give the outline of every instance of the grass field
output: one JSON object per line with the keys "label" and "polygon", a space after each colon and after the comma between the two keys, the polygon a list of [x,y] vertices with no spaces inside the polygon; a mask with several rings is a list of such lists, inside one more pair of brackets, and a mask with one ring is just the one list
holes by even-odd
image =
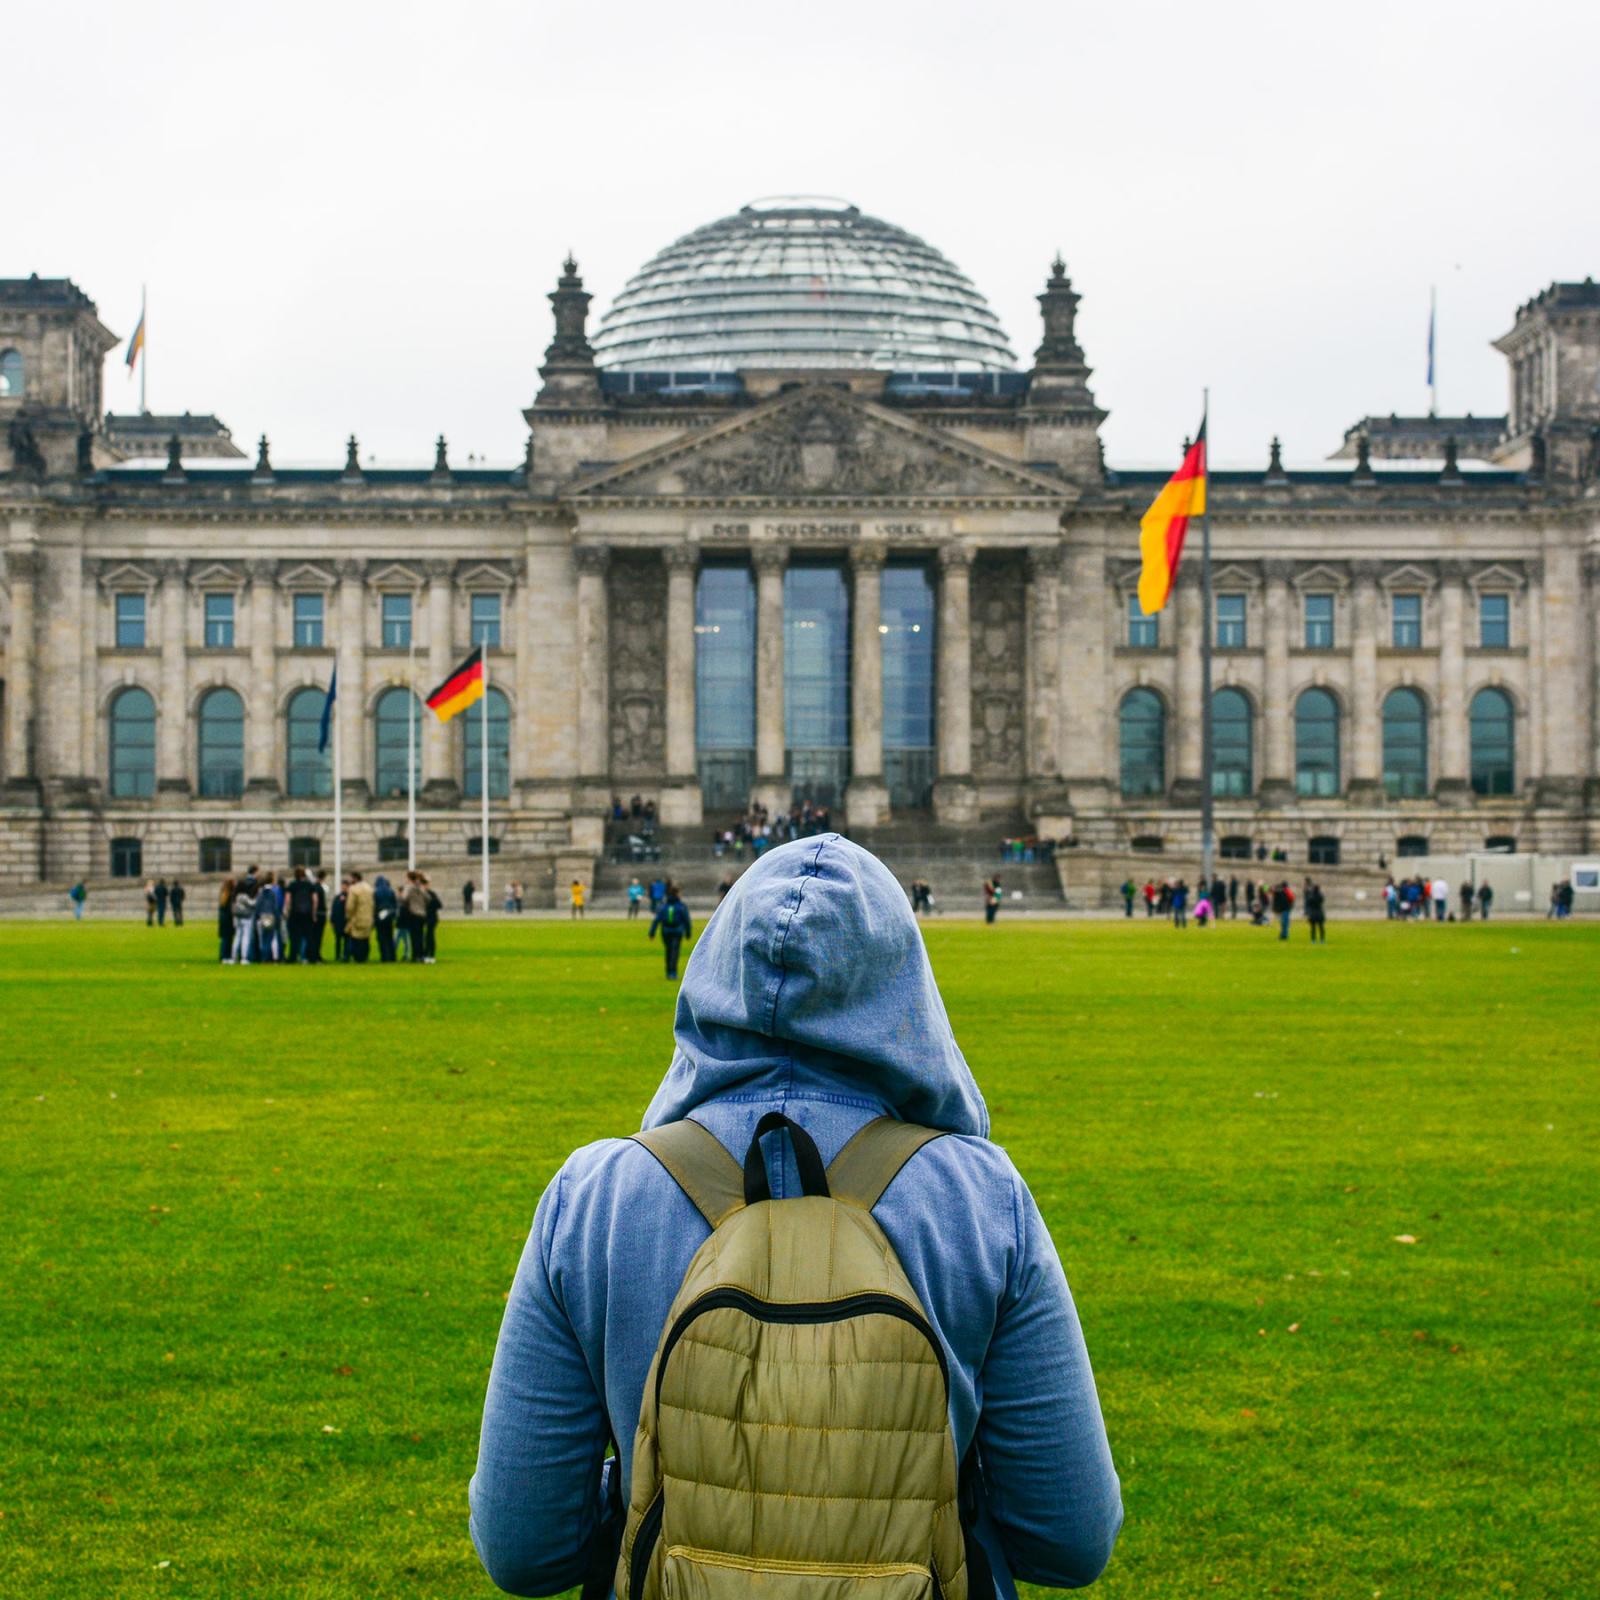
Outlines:
{"label": "grass field", "polygon": [[[1429,927],[1336,924],[1326,950],[1238,926],[1181,934],[1144,922],[934,926],[927,937],[953,1020],[1007,1145],[1038,1196],[1077,1295],[1124,1486],[1128,1524],[1100,1591],[1107,1596],[1575,1596],[1594,1592],[1600,1370],[1596,1135],[1600,928],[1535,924]],[[539,1191],[572,1147],[633,1128],[668,1057],[672,992],[637,924],[449,925],[437,968],[217,969],[208,929],[16,924],[1,927],[0,1593],[8,1597],[488,1595],[465,1531],[465,1489],[501,1304]]]}

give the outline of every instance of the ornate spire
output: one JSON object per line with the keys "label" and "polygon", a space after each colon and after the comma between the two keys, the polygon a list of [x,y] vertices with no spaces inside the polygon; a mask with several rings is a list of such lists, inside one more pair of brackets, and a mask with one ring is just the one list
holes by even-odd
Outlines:
{"label": "ornate spire", "polygon": [[182,447],[180,437],[175,433],[168,439],[167,450],[167,461],[163,476],[165,480],[182,480],[186,475],[182,459]]}
{"label": "ornate spire", "polygon": [[544,362],[539,371],[544,382],[536,402],[538,406],[593,407],[602,403],[593,350],[586,333],[587,312],[592,297],[585,291],[575,258],[568,252],[556,289],[548,295],[554,312],[555,336],[545,352]]}
{"label": "ornate spire", "polygon": [[359,460],[359,449],[357,437],[352,432],[347,441],[347,456],[342,476],[346,480],[358,480],[362,477],[362,473]]}
{"label": "ornate spire", "polygon": [[1090,372],[1075,334],[1076,311],[1081,298],[1073,289],[1062,257],[1057,251],[1044,292],[1038,296],[1043,322],[1043,338],[1035,353],[1029,391],[1029,405],[1053,408],[1094,408],[1095,403],[1087,382]]}
{"label": "ornate spire", "polygon": [[1455,481],[1461,478],[1458,457],[1458,441],[1454,435],[1449,435],[1444,442],[1444,459],[1441,475],[1441,480]]}
{"label": "ornate spire", "polygon": [[258,478],[267,478],[273,476],[273,470],[270,459],[268,438],[264,433],[259,437],[258,448],[258,456],[253,475]]}
{"label": "ornate spire", "polygon": [[1371,463],[1370,450],[1370,436],[1364,427],[1357,437],[1357,459],[1352,481],[1371,483],[1375,478]]}
{"label": "ornate spire", "polygon": [[1278,436],[1274,435],[1271,439],[1269,461],[1266,477],[1272,481],[1284,481],[1287,477],[1282,461],[1281,450],[1281,442]]}
{"label": "ornate spire", "polygon": [[448,479],[451,475],[447,452],[447,442],[445,436],[441,433],[438,437],[436,443],[436,457],[432,475],[435,480],[442,479]]}

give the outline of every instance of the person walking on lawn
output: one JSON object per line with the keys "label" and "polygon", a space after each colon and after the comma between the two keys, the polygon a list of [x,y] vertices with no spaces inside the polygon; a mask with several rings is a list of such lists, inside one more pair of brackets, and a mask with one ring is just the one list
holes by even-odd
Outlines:
{"label": "person walking on lawn", "polygon": [[[1077,1312],[1050,1233],[1023,1178],[989,1134],[988,1109],[956,1042],[907,898],[882,862],[835,834],[823,833],[764,851],[708,923],[677,1000],[674,1057],[636,1136],[591,1143],[568,1159],[540,1200],[504,1311],[469,1494],[471,1538],[491,1579],[515,1594],[553,1594],[586,1580],[589,1595],[853,1596],[963,1594],[970,1600],[1014,1600],[1017,1581],[1074,1589],[1092,1583],[1108,1562],[1122,1522],[1120,1490]],[[850,1295],[860,1282],[894,1284],[892,1293]]]}
{"label": "person walking on lawn", "polygon": [[659,927],[662,935],[665,964],[665,975],[668,980],[676,980],[678,976],[679,954],[682,942],[692,934],[692,924],[689,912],[680,895],[677,884],[669,882],[665,889],[665,897],[650,927],[648,936],[653,940]]}
{"label": "person walking on lawn", "polygon": [[399,896],[401,923],[406,932],[410,962],[421,965],[426,959],[426,928],[428,912],[428,894],[419,871],[407,871]]}
{"label": "person walking on lawn", "polygon": [[156,883],[154,892],[157,926],[165,926],[169,898],[169,891],[165,878],[159,878]]}
{"label": "person walking on lawn", "polygon": [[345,928],[345,946],[347,958],[358,965],[368,963],[370,953],[370,942],[375,923],[374,890],[363,879],[359,871],[351,872],[351,881],[346,897]]}
{"label": "person walking on lawn", "polygon": [[1313,880],[1307,880],[1305,887],[1304,912],[1312,943],[1326,943],[1326,910],[1325,893],[1320,884]]}
{"label": "person walking on lawn", "polygon": [[1273,889],[1271,895],[1271,911],[1279,920],[1279,940],[1288,940],[1290,922],[1294,900],[1293,895],[1286,881],[1280,881]]}
{"label": "person walking on lawn", "polygon": [[169,902],[173,916],[174,927],[183,927],[183,910],[186,898],[186,891],[180,881],[174,879],[169,890]]}

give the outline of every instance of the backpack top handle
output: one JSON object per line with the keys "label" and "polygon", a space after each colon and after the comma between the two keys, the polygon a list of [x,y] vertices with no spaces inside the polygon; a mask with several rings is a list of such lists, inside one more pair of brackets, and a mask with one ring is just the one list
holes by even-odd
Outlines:
{"label": "backpack top handle", "polygon": [[772,1200],[766,1164],[761,1147],[762,1137],[775,1130],[787,1127],[794,1150],[804,1196],[828,1197],[830,1193],[825,1167],[816,1145],[804,1128],[780,1112],[769,1112],[759,1120],[744,1160],[744,1192],[746,1206]]}

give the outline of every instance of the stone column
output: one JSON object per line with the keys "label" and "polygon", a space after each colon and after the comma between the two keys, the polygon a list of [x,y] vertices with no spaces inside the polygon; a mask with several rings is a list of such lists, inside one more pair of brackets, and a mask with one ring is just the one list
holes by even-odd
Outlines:
{"label": "stone column", "polygon": [[1525,728],[1526,748],[1516,750],[1519,785],[1531,792],[1542,778],[1545,770],[1543,709],[1548,691],[1544,663],[1543,612],[1543,566],[1541,558],[1533,556],[1524,563],[1527,586],[1523,596],[1524,626],[1528,662]]}
{"label": "stone column", "polygon": [[666,781],[659,806],[662,823],[675,826],[698,826],[704,817],[697,773],[695,592],[699,560],[699,546],[684,543],[667,546],[662,553],[667,571],[666,636]]}
{"label": "stone column", "polygon": [[254,797],[269,798],[280,792],[282,772],[280,758],[276,634],[277,608],[276,561],[263,560],[250,563],[250,687],[246,773],[247,791]]}
{"label": "stone column", "polygon": [[35,696],[34,671],[36,657],[35,600],[36,583],[42,568],[42,557],[33,546],[13,546],[6,551],[6,571],[10,594],[10,630],[7,642],[5,773],[8,788],[25,804],[37,791],[34,745]]}
{"label": "stone column", "polygon": [[1469,800],[1467,717],[1465,701],[1465,637],[1464,618],[1466,566],[1460,561],[1440,562],[1440,643],[1436,705],[1438,712],[1438,764],[1436,770],[1435,797],[1443,803],[1466,804]]}
{"label": "stone column", "polygon": [[[427,656],[423,665],[425,681],[415,687],[424,695],[444,680],[456,663],[452,631],[453,605],[452,566],[448,560],[431,560],[427,563],[428,591]],[[460,800],[460,776],[452,762],[456,723],[441,724],[430,712],[422,716],[422,799],[428,805],[453,805]]]}
{"label": "stone column", "polygon": [[158,716],[157,793],[183,797],[190,792],[188,736],[190,728],[189,707],[187,701],[187,606],[185,562],[174,559],[158,563],[161,579],[160,638],[161,660],[160,674],[161,690]]}
{"label": "stone column", "polygon": [[1293,734],[1289,656],[1294,593],[1289,586],[1294,564],[1286,560],[1269,560],[1264,563],[1264,630],[1263,763],[1258,791],[1259,802],[1264,808],[1291,804],[1295,796]]}
{"label": "stone column", "polygon": [[849,559],[852,573],[851,626],[851,775],[846,792],[846,819],[852,829],[878,827],[889,821],[889,797],[883,774],[883,637],[881,630],[881,584],[885,555],[883,548],[870,543],[851,547]]}
{"label": "stone column", "polygon": [[582,795],[578,803],[586,807],[609,805],[609,603],[607,581],[610,553],[606,545],[578,545],[574,551],[578,569],[577,600],[578,691],[578,782]]}
{"label": "stone column", "polygon": [[1352,635],[1349,780],[1346,792],[1350,801],[1374,805],[1382,800],[1380,737],[1380,713],[1377,684],[1377,651],[1379,632],[1378,580],[1382,563],[1368,560],[1352,562],[1351,631]]}
{"label": "stone column", "polygon": [[936,637],[937,683],[937,778],[934,790],[934,814],[940,825],[966,825],[978,820],[977,790],[971,774],[971,654],[970,575],[973,550],[964,544],[946,544],[939,548],[940,580],[938,622]]}
{"label": "stone column", "polygon": [[99,612],[101,594],[99,582],[100,564],[98,559],[85,556],[82,560],[79,621],[81,639],[80,662],[80,753],[78,769],[91,789],[100,790],[100,735],[98,726]]}
{"label": "stone column", "polygon": [[1595,620],[1600,611],[1600,551],[1591,548],[1585,553],[1583,568],[1584,580],[1581,633],[1585,658],[1585,695],[1588,705],[1589,744],[1586,795],[1591,814],[1600,807],[1600,641],[1597,637]]}
{"label": "stone column", "polygon": [[366,696],[366,600],[364,563],[352,559],[339,562],[337,661],[338,685],[336,709],[340,730],[341,786],[346,799],[364,800],[370,791],[370,776],[374,753],[367,735]]}
{"label": "stone column", "polygon": [[786,774],[785,686],[784,673],[784,575],[788,557],[787,547],[761,544],[751,551],[757,588],[756,708],[757,772],[755,798],[774,812],[787,809],[790,802],[790,787]]}
{"label": "stone column", "polygon": [[1065,596],[1077,599],[1065,607],[1062,619],[1063,649],[1063,772],[1073,806],[1097,809],[1108,803],[1113,791],[1106,763],[1107,730],[1110,719],[1107,666],[1118,636],[1110,629],[1120,622],[1119,592],[1109,571],[1099,529],[1094,538],[1068,548]]}
{"label": "stone column", "polygon": [[1027,550],[1027,583],[1025,593],[1025,639],[1027,700],[1025,767],[1028,814],[1034,819],[1042,837],[1060,837],[1071,833],[1070,814],[1061,773],[1062,681],[1061,604],[1062,551],[1059,543]]}
{"label": "stone column", "polygon": [[1181,565],[1176,579],[1177,688],[1175,756],[1176,772],[1170,787],[1170,799],[1177,805],[1199,805],[1201,800],[1202,734],[1201,664],[1203,629],[1210,621],[1204,618],[1198,564]]}

